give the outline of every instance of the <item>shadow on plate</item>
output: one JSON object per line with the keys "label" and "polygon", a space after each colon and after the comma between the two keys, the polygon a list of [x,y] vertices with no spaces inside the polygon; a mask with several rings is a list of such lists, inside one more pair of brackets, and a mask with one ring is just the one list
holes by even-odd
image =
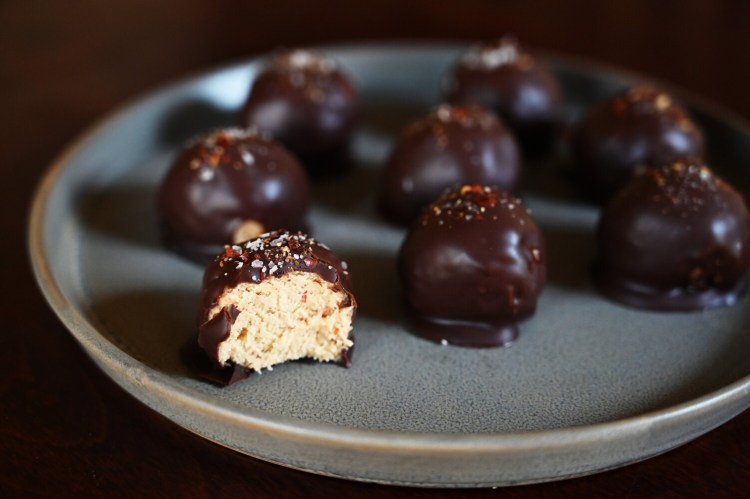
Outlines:
{"label": "shadow on plate", "polygon": [[589,271],[595,254],[595,242],[593,233],[584,230],[568,227],[550,226],[540,223],[545,238],[547,251],[547,282],[572,290],[584,291],[590,291],[592,288]]}
{"label": "shadow on plate", "polygon": [[95,299],[92,305],[93,312],[102,325],[101,332],[109,339],[134,358],[154,369],[167,374],[197,377],[193,368],[184,362],[182,351],[188,342],[194,342],[197,334],[196,318],[198,298],[198,292],[192,293],[167,290],[144,289]]}
{"label": "shadow on plate", "polygon": [[313,200],[323,206],[337,212],[348,213],[360,210],[364,201],[373,199],[378,187],[379,179],[379,170],[356,167],[344,175],[324,181],[312,183]]}
{"label": "shadow on plate", "polygon": [[153,188],[148,186],[112,186],[106,188],[85,192],[79,196],[76,208],[78,216],[85,226],[95,232],[125,241],[135,245],[152,248],[161,247],[157,212],[155,204],[155,192]]}
{"label": "shadow on plate", "polygon": [[402,130],[410,123],[424,116],[428,113],[432,106],[416,103],[395,101],[392,99],[374,97],[365,104],[363,128],[373,133],[390,136],[394,138],[398,137]]}
{"label": "shadow on plate", "polygon": [[342,252],[341,256],[348,264],[352,276],[355,294],[358,304],[357,315],[385,322],[398,323],[402,321],[403,311],[401,293],[401,286],[398,278],[396,264],[396,256],[372,253],[366,253]]}
{"label": "shadow on plate", "polygon": [[172,109],[165,112],[158,126],[158,137],[160,142],[168,146],[181,146],[191,138],[219,127],[240,126],[239,110],[228,110],[217,107],[207,100],[194,99],[181,102]]}

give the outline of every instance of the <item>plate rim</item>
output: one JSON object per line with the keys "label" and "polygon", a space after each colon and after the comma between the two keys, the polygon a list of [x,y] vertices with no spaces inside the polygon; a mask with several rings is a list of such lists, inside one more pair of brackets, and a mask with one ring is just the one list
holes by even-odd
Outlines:
{"label": "plate rim", "polygon": [[[50,164],[35,189],[28,218],[27,250],[36,282],[54,313],[93,359],[150,391],[170,398],[181,405],[249,431],[262,430],[291,440],[312,442],[321,445],[413,454],[454,454],[501,453],[550,449],[620,440],[626,434],[638,434],[654,427],[693,417],[722,408],[732,413],[714,428],[750,406],[750,374],[721,388],[672,406],[620,419],[587,425],[529,431],[476,433],[406,432],[342,427],[335,424],[313,422],[288,416],[273,416],[259,409],[241,413],[233,410],[226,401],[212,402],[211,397],[185,385],[131,356],[99,331],[64,294],[45,255],[43,231],[47,205],[59,178],[79,152],[103,130],[110,126],[135,107],[184,85],[221,72],[249,68],[263,58],[265,54],[191,73],[129,99],[106,114],[78,135]],[[652,82],[676,94],[692,107],[750,135],[750,123],[732,110],[670,83],[640,73],[579,57],[539,51],[543,59],[587,71],[603,71],[618,78]],[[458,50],[472,42],[404,42],[394,41],[316,46],[320,51],[335,52],[389,51],[396,47],[430,51]],[[105,371],[120,386],[122,382]],[[131,392],[137,400],[144,400]]]}

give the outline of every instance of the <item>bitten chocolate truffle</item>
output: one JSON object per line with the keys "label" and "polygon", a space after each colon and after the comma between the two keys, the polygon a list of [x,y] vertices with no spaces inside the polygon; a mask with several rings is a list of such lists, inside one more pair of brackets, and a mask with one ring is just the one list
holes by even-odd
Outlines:
{"label": "bitten chocolate truffle", "polygon": [[546,280],[545,245],[543,235],[521,202],[513,196],[497,188],[474,185],[465,185],[448,192],[427,208],[412,227],[400,250],[398,265],[414,329],[418,335],[439,343],[478,347],[507,346],[516,339],[518,332],[517,323],[531,316],[535,312],[537,298]]}
{"label": "bitten chocolate truffle", "polygon": [[361,104],[354,85],[338,67],[334,60],[322,54],[305,50],[292,50],[277,54],[260,73],[253,83],[247,100],[241,112],[242,123],[247,126],[253,125],[268,133],[298,156],[313,174],[328,173],[341,166],[347,159],[350,139],[359,120]]}
{"label": "bitten chocolate truffle", "polygon": [[274,231],[240,244],[230,245],[205,270],[198,316],[199,324],[198,342],[217,368],[225,373],[227,382],[237,381],[248,375],[287,361],[306,358],[349,365],[353,343],[352,326],[356,305],[347,264],[326,246],[301,232]]}
{"label": "bitten chocolate truffle", "polygon": [[730,185],[715,176],[710,169],[701,163],[678,161],[667,166],[640,169],[604,209],[597,230],[598,254],[593,267],[593,276],[598,287],[605,296],[631,306],[657,310],[693,310],[734,304],[747,285],[747,270],[750,263],[750,215],[742,198]]}
{"label": "bitten chocolate truffle", "polygon": [[517,185],[521,169],[520,153],[514,136],[493,113],[477,105],[453,106],[445,104],[437,107],[430,114],[406,127],[391,154],[382,173],[379,206],[381,213],[392,222],[404,225],[411,223],[425,206],[436,199],[446,189],[459,184],[476,183],[499,186],[506,190],[513,191]]}
{"label": "bitten chocolate truffle", "polygon": [[525,153],[534,156],[548,151],[560,122],[562,97],[556,77],[512,36],[506,36],[499,39],[473,46],[463,54],[446,81],[446,101],[456,104],[476,103],[494,111],[507,123],[520,141]]}
{"label": "bitten chocolate truffle", "polygon": [[636,167],[644,165],[658,166],[686,158],[701,158],[704,153],[704,140],[702,132],[690,117],[686,109],[666,93],[647,85],[639,85],[630,88],[620,94],[593,107],[575,129],[572,142],[573,162],[573,173],[582,190],[592,199],[604,203],[626,182]]}
{"label": "bitten chocolate truffle", "polygon": [[304,216],[310,201],[310,186],[305,172],[297,160],[285,148],[252,129],[220,129],[193,140],[175,160],[161,184],[157,199],[157,205],[162,224],[163,238],[166,244],[192,259],[204,263],[220,252],[224,245],[246,240],[267,231],[281,228],[300,229],[304,227]]}

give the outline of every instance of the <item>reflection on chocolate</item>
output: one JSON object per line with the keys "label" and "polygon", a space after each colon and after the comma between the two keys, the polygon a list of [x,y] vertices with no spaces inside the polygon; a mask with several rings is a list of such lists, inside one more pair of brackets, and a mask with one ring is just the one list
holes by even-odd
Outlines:
{"label": "reflection on chocolate", "polygon": [[574,176],[583,190],[593,199],[604,203],[626,182],[636,167],[644,165],[658,166],[686,158],[700,159],[704,152],[704,141],[702,133],[691,119],[686,110],[669,95],[646,85],[637,85],[618,95],[593,107],[575,130],[572,143]]}
{"label": "reflection on chocolate", "polygon": [[399,255],[399,269],[414,327],[418,334],[435,342],[477,347],[506,346],[517,337],[517,323],[533,314],[546,277],[545,248],[543,235],[520,201],[498,188],[466,185],[446,193],[427,208],[414,224],[402,246]]}
{"label": "reflection on chocolate", "polygon": [[268,230],[280,228],[300,229],[311,197],[309,183],[304,171],[296,159],[281,146],[251,129],[232,129],[216,130],[191,142],[175,160],[160,186],[157,202],[165,243],[185,255],[199,262],[205,262],[222,251],[224,245],[255,237]]}
{"label": "reflection on chocolate", "polygon": [[513,191],[519,178],[521,166],[517,143],[512,135],[497,117],[485,109],[476,105],[460,106],[440,105],[427,116],[406,127],[389,158],[382,175],[379,207],[382,214],[392,222],[406,225],[412,222],[426,205],[433,201],[447,188],[466,183],[478,183],[499,186],[506,190]]}
{"label": "reflection on chocolate", "polygon": [[615,300],[636,307],[660,310],[693,310],[733,304],[746,287],[746,272],[750,262],[750,215],[741,196],[700,163],[679,161],[667,166],[641,169],[604,209],[597,231],[598,254],[594,266],[594,279],[602,293]]}
{"label": "reflection on chocolate", "polygon": [[482,105],[496,112],[514,132],[520,141],[525,153],[535,155],[546,152],[551,144],[560,120],[562,98],[558,83],[552,73],[510,35],[497,40],[477,45],[465,52],[447,81],[446,101],[456,104],[474,103]]}
{"label": "reflection on chocolate", "polygon": [[325,173],[320,171],[340,167],[348,153],[349,141],[359,119],[361,106],[356,90],[350,81],[338,68],[333,60],[321,54],[304,50],[295,50],[281,53],[274,57],[260,73],[253,84],[247,101],[241,113],[242,123],[247,126],[253,125],[266,132],[286,146],[302,160],[312,174]]}

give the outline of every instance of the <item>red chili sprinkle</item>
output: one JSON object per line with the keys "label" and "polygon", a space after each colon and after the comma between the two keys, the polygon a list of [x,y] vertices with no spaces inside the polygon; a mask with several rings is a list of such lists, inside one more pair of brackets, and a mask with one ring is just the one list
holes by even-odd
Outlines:
{"label": "red chili sprinkle", "polygon": [[458,121],[462,121],[466,120],[469,116],[469,114],[465,108],[458,107],[454,107],[452,110],[453,117],[452,115],[453,120]]}
{"label": "red chili sprinkle", "polygon": [[303,260],[304,264],[308,267],[312,267],[317,263],[317,259],[316,259],[312,257],[305,257]]}
{"label": "red chili sprinkle", "polygon": [[240,255],[240,252],[234,249],[230,246],[225,246],[225,256],[228,258],[234,258]]}
{"label": "red chili sprinkle", "polygon": [[494,207],[497,203],[497,198],[494,194],[490,193],[486,193],[482,195],[478,195],[476,199],[476,203],[480,206],[489,206]]}
{"label": "red chili sprinkle", "polygon": [[224,148],[230,145],[232,141],[230,137],[223,133],[218,133],[215,140],[218,147]]}

